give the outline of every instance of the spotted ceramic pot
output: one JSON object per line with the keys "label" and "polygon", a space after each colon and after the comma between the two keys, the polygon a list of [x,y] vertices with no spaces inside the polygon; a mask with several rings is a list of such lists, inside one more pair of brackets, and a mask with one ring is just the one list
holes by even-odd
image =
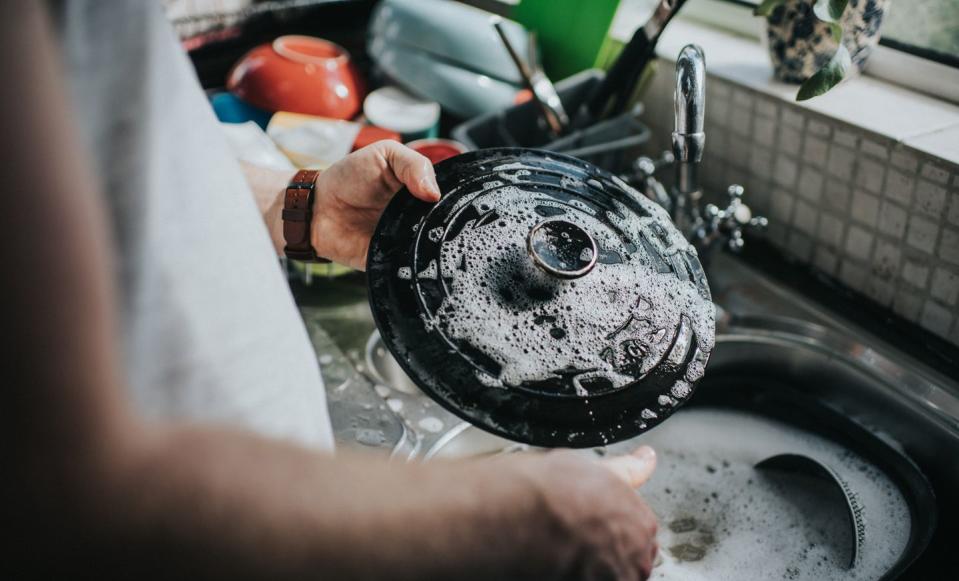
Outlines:
{"label": "spotted ceramic pot", "polygon": [[[768,44],[776,78],[787,82],[801,83],[827,63],[837,49],[837,43],[831,36],[829,26],[816,17],[813,10],[814,0],[787,0],[783,4],[774,9],[767,19]],[[852,58],[854,69],[858,72],[879,40],[881,23],[888,0],[850,0],[842,19],[843,41]]]}

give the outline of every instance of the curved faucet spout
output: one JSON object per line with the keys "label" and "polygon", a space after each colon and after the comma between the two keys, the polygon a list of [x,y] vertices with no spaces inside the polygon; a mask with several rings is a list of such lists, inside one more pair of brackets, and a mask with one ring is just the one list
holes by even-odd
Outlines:
{"label": "curved faucet spout", "polygon": [[675,129],[672,135],[673,150],[676,160],[682,163],[698,163],[702,157],[705,140],[704,128],[705,108],[705,59],[702,49],[696,45],[691,44],[684,47],[680,53],[676,63],[676,85],[674,95]]}

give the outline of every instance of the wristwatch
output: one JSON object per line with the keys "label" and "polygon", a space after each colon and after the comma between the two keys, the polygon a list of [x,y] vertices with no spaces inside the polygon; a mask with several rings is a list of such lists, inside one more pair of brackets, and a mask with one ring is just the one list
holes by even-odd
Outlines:
{"label": "wristwatch", "polygon": [[293,177],[286,189],[282,214],[284,239],[286,244],[284,248],[285,256],[289,259],[308,262],[330,262],[329,260],[318,257],[312,245],[310,233],[312,222],[315,193],[315,183],[320,171],[314,170],[300,170]]}

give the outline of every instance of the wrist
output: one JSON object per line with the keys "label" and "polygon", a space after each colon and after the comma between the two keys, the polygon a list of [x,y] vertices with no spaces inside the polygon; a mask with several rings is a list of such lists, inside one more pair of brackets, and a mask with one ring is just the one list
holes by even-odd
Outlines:
{"label": "wrist", "polygon": [[315,170],[299,170],[293,177],[285,188],[284,201],[282,212],[283,238],[285,242],[284,251],[285,256],[290,259],[308,262],[329,262],[318,255],[313,245],[314,241],[313,231],[317,226],[314,218],[316,214],[316,199],[317,179],[320,173]]}
{"label": "wrist", "polygon": [[545,456],[536,457],[523,455],[495,460],[502,463],[498,469],[492,469],[493,461],[484,467],[485,482],[479,488],[493,493],[493,498],[487,498],[483,503],[482,514],[475,521],[491,520],[496,537],[500,539],[500,557],[505,575],[510,578],[558,578],[568,569],[567,562],[571,552],[565,525],[556,513],[550,498],[551,477],[547,465],[549,459]]}

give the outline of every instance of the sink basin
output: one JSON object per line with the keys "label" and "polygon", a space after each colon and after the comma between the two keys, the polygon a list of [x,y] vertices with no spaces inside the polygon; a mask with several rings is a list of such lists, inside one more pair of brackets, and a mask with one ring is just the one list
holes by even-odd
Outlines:
{"label": "sink basin", "polygon": [[413,395],[422,395],[421,391],[405,373],[384,345],[378,331],[371,335],[366,345],[365,354],[366,367],[376,380],[402,393]]}
{"label": "sink basin", "polygon": [[[959,458],[959,432],[952,414],[959,412],[956,399],[950,392],[901,364],[840,333],[807,322],[777,317],[748,317],[728,323],[717,337],[717,345],[696,394],[677,415],[674,427],[685,420],[692,429],[698,424],[683,415],[740,407],[753,414],[748,402],[788,392],[797,394],[799,399],[824,408],[862,431],[850,435],[841,428],[808,421],[801,406],[796,409],[795,427],[844,443],[877,466],[889,469],[881,455],[892,449],[903,451],[916,461],[936,486],[941,510],[955,506],[959,480],[959,469],[954,462],[940,462],[937,457]],[[488,433],[466,423],[459,423],[420,450],[423,460],[489,456],[517,452],[542,451]],[[609,453],[620,454],[648,442],[660,451],[659,481],[646,486],[649,501],[664,510],[663,482],[675,482],[673,494],[686,494],[683,472],[694,458],[678,448],[670,449],[671,421],[634,439],[609,446]],[[927,481],[903,482],[909,478],[890,472],[886,481],[897,483],[907,497],[917,490],[926,491],[926,500],[909,498],[912,530],[908,546],[926,546],[935,528],[936,512]],[[374,334],[367,346],[367,367],[392,386],[405,382],[404,391],[415,388]],[[720,439],[736,438],[746,422],[736,418],[720,428]],[[938,542],[955,536],[955,523],[943,522]],[[879,445],[871,458],[860,440],[864,434]],[[772,416],[792,425],[791,409],[779,409]],[[677,558],[665,555],[666,569],[677,565]],[[904,539],[899,539],[901,554],[907,556]],[[708,519],[706,514],[699,516],[700,526]],[[707,469],[719,462],[703,462]],[[818,506],[814,496],[809,507]],[[897,568],[910,565],[905,559]]]}
{"label": "sink basin", "polygon": [[[717,325],[717,344],[698,390],[685,409],[695,410],[724,404],[726,394],[739,390],[774,393],[779,390],[791,390],[863,426],[909,456],[920,467],[935,491],[940,522],[927,551],[900,579],[941,578],[942,567],[952,564],[955,543],[959,542],[959,519],[946,517],[959,514],[959,448],[959,387],[955,379],[906,354],[895,344],[847,321],[842,312],[832,311],[737,260],[718,255],[709,279],[717,301],[725,309]],[[383,397],[403,401],[400,415],[417,442],[411,458],[438,459],[486,456],[529,449],[466,424],[421,393],[386,350],[375,332],[358,351],[356,359],[375,383],[383,384]],[[610,453],[619,453],[670,427],[668,423],[634,440],[610,446]]]}

